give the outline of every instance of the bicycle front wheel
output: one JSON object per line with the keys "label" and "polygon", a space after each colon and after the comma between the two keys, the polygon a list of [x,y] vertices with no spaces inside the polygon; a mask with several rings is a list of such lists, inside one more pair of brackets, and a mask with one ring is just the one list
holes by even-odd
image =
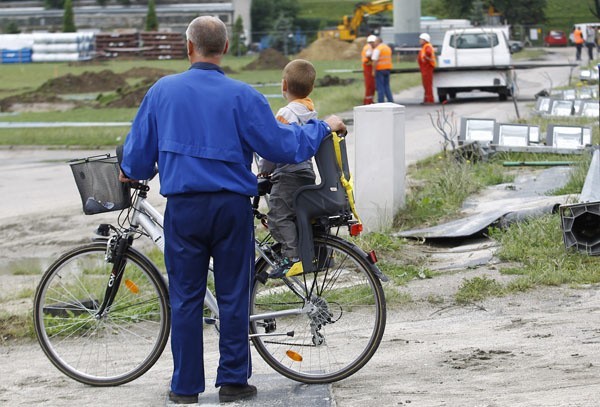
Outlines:
{"label": "bicycle front wheel", "polygon": [[36,335],[43,350],[52,363],[64,374],[82,383],[97,386],[114,386],[132,381],[150,369],[160,356],[167,342],[170,330],[170,312],[167,288],[160,273],[144,255],[130,247],[125,256],[126,263],[117,293],[108,311],[99,316],[97,311],[104,298],[113,264],[105,261],[106,243],[95,243],[76,248],[66,253],[50,266],[43,276],[35,294],[33,315]]}
{"label": "bicycle front wheel", "polygon": [[[250,329],[254,346],[266,363],[279,373],[293,380],[308,383],[330,383],[346,378],[361,369],[371,358],[378,347],[385,329],[386,309],[384,293],[379,279],[374,272],[375,266],[368,261],[365,253],[353,244],[334,236],[316,236],[314,240],[317,259],[317,271],[286,279],[268,279],[264,284],[256,280],[251,296],[251,324]],[[265,271],[270,272],[268,263],[261,258],[256,265],[257,274]]]}

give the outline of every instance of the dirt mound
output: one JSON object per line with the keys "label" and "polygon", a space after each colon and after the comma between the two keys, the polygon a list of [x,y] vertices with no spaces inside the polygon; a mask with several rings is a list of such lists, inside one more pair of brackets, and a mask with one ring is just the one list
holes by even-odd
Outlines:
{"label": "dirt mound", "polygon": [[103,107],[120,108],[137,108],[140,104],[149,89],[155,82],[157,78],[152,78],[150,77],[133,86],[127,86],[117,89],[116,93],[113,97],[113,99],[105,103]]}
{"label": "dirt mound", "polygon": [[298,58],[310,60],[319,60],[324,61],[328,60],[351,59],[360,59],[360,55],[362,47],[361,42],[357,40],[351,43],[330,38],[322,38],[313,42],[310,46],[303,50],[298,54]]}
{"label": "dirt mound", "polygon": [[136,68],[132,68],[122,73],[121,76],[125,78],[160,78],[160,77],[176,73],[176,71],[172,70],[156,68],[146,67],[138,67]]}
{"label": "dirt mound", "polygon": [[341,78],[336,76],[326,75],[322,78],[317,80],[317,87],[340,86],[344,86],[355,82],[355,78]]}
{"label": "dirt mound", "polygon": [[278,69],[282,69],[291,61],[280,52],[272,48],[268,48],[260,53],[258,58],[243,68],[245,70],[255,70]]}
{"label": "dirt mound", "polygon": [[123,77],[109,70],[104,70],[99,72],[85,72],[79,75],[68,74],[48,81],[38,88],[38,92],[61,94],[76,93],[81,93],[96,92],[116,89],[128,84]]}

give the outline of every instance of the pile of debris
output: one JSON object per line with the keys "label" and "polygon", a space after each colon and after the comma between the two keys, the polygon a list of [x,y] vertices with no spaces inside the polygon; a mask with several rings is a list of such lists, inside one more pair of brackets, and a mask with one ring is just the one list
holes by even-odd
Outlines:
{"label": "pile of debris", "polygon": [[104,70],[99,72],[85,72],[79,75],[68,74],[63,76],[46,81],[43,85],[39,87],[37,91],[43,93],[63,94],[80,93],[86,93],[97,92],[116,89],[123,86],[127,85],[126,79],[110,70]]}
{"label": "pile of debris", "polygon": [[305,59],[311,61],[321,61],[338,60],[342,59],[347,60],[355,59],[360,60],[361,51],[366,42],[366,38],[362,37],[356,39],[351,43],[331,38],[322,38],[315,41],[308,47],[303,50],[298,54],[298,58]]}
{"label": "pile of debris", "polygon": [[264,50],[260,53],[258,58],[243,68],[245,70],[259,70],[278,69],[282,69],[291,61],[280,52],[271,48],[269,48]]}

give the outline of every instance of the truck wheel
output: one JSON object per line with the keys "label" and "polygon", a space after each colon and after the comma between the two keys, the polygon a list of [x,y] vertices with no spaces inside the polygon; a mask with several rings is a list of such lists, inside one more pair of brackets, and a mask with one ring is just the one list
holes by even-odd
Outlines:
{"label": "truck wheel", "polygon": [[442,103],[446,101],[447,99],[447,93],[446,91],[442,89],[438,89],[437,93],[438,93],[439,104],[440,103]]}
{"label": "truck wheel", "polygon": [[504,92],[500,92],[499,95],[499,100],[502,101],[506,101],[507,99],[507,94]]}
{"label": "truck wheel", "polygon": [[448,93],[449,99],[453,100],[456,99],[456,92],[452,91]]}

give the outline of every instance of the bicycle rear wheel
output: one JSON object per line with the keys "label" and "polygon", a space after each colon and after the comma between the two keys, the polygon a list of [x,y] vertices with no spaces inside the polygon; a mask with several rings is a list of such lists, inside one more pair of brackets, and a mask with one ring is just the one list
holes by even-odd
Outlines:
{"label": "bicycle rear wheel", "polygon": [[76,248],[66,253],[50,266],[43,276],[35,295],[33,312],[36,335],[43,350],[52,363],[63,373],[79,382],[96,386],[115,386],[134,380],[150,369],[160,356],[167,342],[170,330],[170,313],[167,288],[161,275],[148,259],[131,247],[125,255],[126,264],[118,291],[109,311],[102,318],[96,315],[99,306],[103,300],[113,264],[105,261],[106,243],[95,243]]}
{"label": "bicycle rear wheel", "polygon": [[[268,279],[264,284],[256,280],[251,296],[251,324],[250,329],[254,346],[266,363],[279,373],[291,379],[306,383],[330,383],[346,378],[361,369],[371,358],[378,347],[385,329],[386,309],[384,293],[379,279],[374,272],[375,266],[367,260],[367,255],[355,245],[334,236],[315,236],[315,243],[318,271],[287,279],[308,301],[304,301],[287,286],[282,279]],[[256,264],[256,273],[270,272],[268,263],[262,257]],[[296,309],[294,314],[276,316],[278,312]],[[275,313],[256,320],[255,314]]]}

